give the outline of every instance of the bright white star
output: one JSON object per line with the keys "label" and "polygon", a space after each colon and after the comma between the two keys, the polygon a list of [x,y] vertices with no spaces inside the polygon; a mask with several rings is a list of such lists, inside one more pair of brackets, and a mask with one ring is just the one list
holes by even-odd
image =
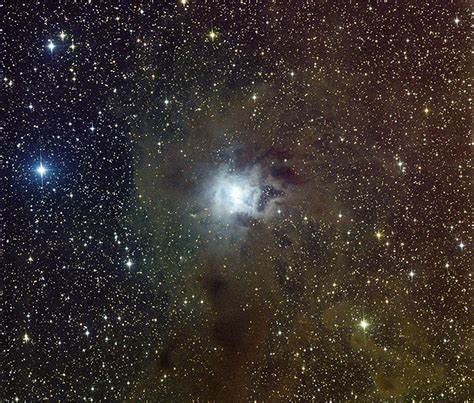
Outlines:
{"label": "bright white star", "polygon": [[369,325],[369,323],[364,319],[360,321],[359,326],[365,331],[366,329]]}
{"label": "bright white star", "polygon": [[40,164],[36,169],[36,171],[40,176],[44,176],[44,174],[45,174],[47,170],[45,166],[41,163]]}
{"label": "bright white star", "polygon": [[54,48],[55,48],[55,44],[51,41],[50,40],[47,46],[50,51],[53,52]]}

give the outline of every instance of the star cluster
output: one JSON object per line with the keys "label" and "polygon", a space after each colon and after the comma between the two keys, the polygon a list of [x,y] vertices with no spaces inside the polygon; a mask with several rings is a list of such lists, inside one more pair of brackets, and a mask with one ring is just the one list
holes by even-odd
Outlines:
{"label": "star cluster", "polygon": [[4,213],[2,296],[2,400],[221,401],[467,401],[473,397],[469,307],[471,299],[471,147],[470,9],[467,2],[386,2],[266,1],[210,2],[174,0],[131,4],[93,1],[74,3],[10,2],[4,9],[6,48],[1,78],[6,105],[4,120]]}

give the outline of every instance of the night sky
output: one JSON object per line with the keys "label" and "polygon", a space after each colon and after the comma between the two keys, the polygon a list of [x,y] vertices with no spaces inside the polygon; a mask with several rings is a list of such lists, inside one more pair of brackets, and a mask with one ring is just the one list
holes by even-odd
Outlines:
{"label": "night sky", "polygon": [[1,400],[38,401],[120,400],[177,402],[184,401],[412,401],[459,402],[474,398],[470,304],[472,299],[471,165],[471,71],[470,9],[467,1],[393,1],[352,4],[348,1],[221,1],[175,0],[156,2],[10,2],[3,7],[2,96],[4,101],[2,270]]}

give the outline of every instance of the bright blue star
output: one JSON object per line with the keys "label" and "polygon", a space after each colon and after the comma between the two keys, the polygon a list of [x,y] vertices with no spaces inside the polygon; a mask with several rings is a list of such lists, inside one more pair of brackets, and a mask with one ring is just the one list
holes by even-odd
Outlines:
{"label": "bright blue star", "polygon": [[44,175],[47,171],[46,167],[41,163],[40,164],[36,169],[36,171],[42,178]]}

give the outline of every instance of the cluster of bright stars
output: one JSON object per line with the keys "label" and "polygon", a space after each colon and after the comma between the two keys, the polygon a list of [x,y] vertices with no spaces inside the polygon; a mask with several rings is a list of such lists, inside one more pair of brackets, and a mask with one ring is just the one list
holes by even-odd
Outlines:
{"label": "cluster of bright stars", "polygon": [[[56,48],[56,44],[50,39],[48,42],[47,47],[52,54],[55,48]],[[58,36],[59,36],[60,40],[63,42],[67,36],[67,34],[63,31],[61,31]],[[73,43],[69,46],[71,50],[75,50],[76,45]]]}

